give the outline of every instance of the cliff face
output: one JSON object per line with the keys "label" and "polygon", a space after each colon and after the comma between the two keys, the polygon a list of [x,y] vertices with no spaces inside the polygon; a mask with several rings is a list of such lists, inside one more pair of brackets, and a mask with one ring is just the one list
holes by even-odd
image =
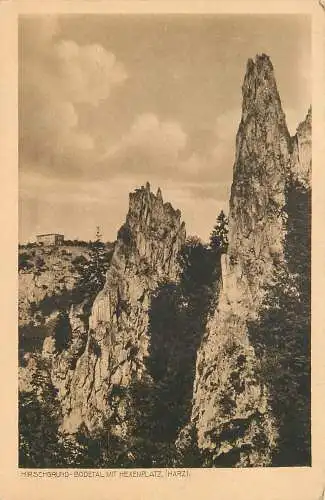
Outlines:
{"label": "cliff face", "polygon": [[[105,284],[93,303],[84,351],[76,357],[71,355],[74,343],[61,353],[55,351],[50,353],[52,361],[52,381],[59,391],[63,414],[62,429],[71,433],[77,431],[83,424],[91,434],[101,430],[113,419],[116,425],[112,431],[122,437],[127,428],[125,401],[114,396],[114,388],[122,388],[142,379],[146,375],[145,359],[148,355],[148,326],[151,295],[161,280],[174,281],[178,277],[177,255],[185,239],[185,226],[180,220],[180,211],[175,211],[169,203],[163,203],[160,188],[155,196],[147,183],[146,188],[141,188],[130,194],[129,210],[125,223],[120,229]],[[85,332],[77,314],[74,314],[74,331],[80,332],[76,339],[84,336]]]}
{"label": "cliff face", "polygon": [[86,248],[68,247],[42,247],[36,246],[31,248],[23,247],[19,252],[19,304],[18,311],[19,315],[18,319],[20,328],[28,326],[37,326],[43,316],[40,305],[50,298],[55,298],[58,300],[65,293],[71,292],[77,288],[80,277],[80,273],[74,264],[75,258],[89,259],[89,250]]}
{"label": "cliff face", "polygon": [[[25,375],[29,378],[29,367],[25,370],[24,366],[32,353],[41,353],[43,348],[45,353],[49,354],[51,350],[62,349],[72,336],[72,332],[76,326],[77,316],[82,319],[82,330],[87,331],[89,308],[93,298],[89,292],[90,284],[85,287],[84,278],[85,272],[91,264],[92,249],[88,246],[76,246],[44,247],[30,245],[19,249],[19,316],[18,320],[19,328],[19,347],[21,368],[20,373],[20,384],[23,389]],[[108,263],[111,253],[111,249],[105,247],[103,252]]]}
{"label": "cliff face", "polygon": [[[279,273],[287,268],[286,250],[290,215],[288,211],[287,189],[296,181],[308,188],[310,181],[311,157],[311,110],[307,116],[306,121],[298,127],[296,137],[290,138],[276,85],[272,64],[266,55],[256,57],[255,61],[249,60],[242,90],[243,95],[242,116],[236,140],[236,154],[230,203],[228,254],[222,256],[222,284],[217,307],[209,322],[197,358],[192,414],[190,427],[197,436],[197,444],[208,465],[220,466],[248,466],[269,465],[278,440],[279,426],[268,390],[268,385],[261,375],[260,361],[250,337],[249,324],[258,320],[267,291]],[[187,428],[182,431],[178,444],[179,448],[185,445]]]}
{"label": "cliff face", "polygon": [[[93,444],[97,440],[105,444],[103,465],[134,466],[185,466],[229,467],[309,464],[310,352],[310,233],[311,109],[293,137],[288,132],[271,62],[266,55],[248,61],[243,88],[242,116],[236,139],[236,152],[230,201],[228,251],[223,255],[193,239],[185,244],[185,227],[179,211],[163,201],[161,191],[153,195],[148,184],[130,194],[128,215],[118,234],[109,266],[101,261],[104,256],[98,247],[73,255],[64,249],[35,249],[31,260],[30,255],[21,257],[19,310],[24,348],[28,343],[23,333],[37,337],[38,355],[25,356],[26,367],[21,367],[20,381],[23,394],[35,391],[35,381],[43,378],[52,391],[51,397],[59,406],[59,416],[54,416],[63,434],[80,433]],[[86,449],[81,463],[94,464]]]}
{"label": "cliff face", "polygon": [[312,146],[311,142],[312,132],[312,117],[311,108],[310,108],[305,120],[299,124],[296,134],[292,139],[292,149],[293,147],[291,166],[293,179],[298,182],[307,189],[310,188],[311,182],[311,150]]}

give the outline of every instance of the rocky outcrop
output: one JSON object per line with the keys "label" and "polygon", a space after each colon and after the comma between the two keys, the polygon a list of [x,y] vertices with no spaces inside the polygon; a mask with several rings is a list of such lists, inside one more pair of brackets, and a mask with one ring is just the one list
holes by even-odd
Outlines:
{"label": "rocky outcrop", "polygon": [[146,374],[145,360],[148,355],[148,347],[150,340],[148,333],[149,310],[152,293],[161,281],[176,281],[178,276],[177,255],[185,240],[185,227],[179,210],[174,210],[169,203],[164,203],[159,188],[156,196],[151,192],[148,182],[146,186],[141,188],[130,194],[129,209],[125,223],[119,231],[105,285],[96,298],[93,304],[84,349],[81,354],[78,344],[85,334],[79,312],[74,310],[70,322],[74,322],[74,330],[80,332],[63,352],[51,351],[53,384],[58,388],[63,414],[62,430],[74,434],[83,424],[91,434],[104,429],[113,412],[121,413],[119,423],[115,425],[115,432],[121,437],[126,430],[127,422],[123,416],[125,401],[119,401],[118,408],[112,404],[114,388],[128,387],[132,382],[141,380]]}
{"label": "rocky outcrop", "polygon": [[24,247],[19,250],[19,295],[18,293],[19,305],[18,309],[19,317],[19,328],[34,326],[39,326],[51,311],[51,307],[46,307],[52,298],[53,300],[53,310],[57,309],[56,305],[68,294],[72,294],[76,289],[80,280],[80,273],[74,264],[75,258],[89,259],[89,249],[81,247],[43,247],[35,244],[34,246]]}
{"label": "rocky outcrop", "polygon": [[236,154],[230,203],[228,255],[222,255],[222,285],[215,312],[210,319],[197,358],[191,422],[181,433],[177,443],[179,450],[186,445],[186,436],[190,433],[196,436],[198,447],[207,466],[263,466],[271,464],[273,452],[277,444],[278,428],[270,402],[267,385],[260,376],[258,358],[249,337],[248,324],[258,318],[266,290],[273,280],[275,271],[286,267],[286,257],[285,253],[288,219],[286,194],[288,185],[294,178],[309,186],[311,163],[311,110],[304,122],[298,127],[296,136],[291,138],[287,128],[270,59],[265,54],[248,61],[247,70],[242,89],[243,97],[242,116],[236,139]]}
{"label": "rocky outcrop", "polygon": [[[28,372],[31,361],[30,353],[40,354],[43,350],[44,356],[49,358],[54,352],[63,350],[70,342],[72,336],[78,336],[79,342],[82,336],[75,330],[78,311],[83,310],[83,314],[78,319],[82,318],[83,330],[87,330],[89,309],[93,299],[88,292],[89,282],[85,290],[83,277],[84,271],[90,265],[92,252],[89,246],[42,246],[29,244],[19,250],[19,316],[18,320],[19,328],[20,378],[20,384],[24,385],[24,377],[29,377]],[[105,251],[108,259],[111,251]],[[77,263],[82,262],[82,267]]]}
{"label": "rocky outcrop", "polygon": [[[174,466],[237,467],[279,465],[308,465],[309,416],[308,411],[310,299],[310,225],[311,109],[293,137],[288,132],[271,62],[265,54],[248,61],[243,87],[242,116],[237,135],[229,218],[229,241],[227,253],[211,249],[194,240],[185,245],[185,227],[179,210],[164,202],[160,189],[153,195],[148,184],[130,194],[128,215],[118,233],[109,267],[100,266],[98,247],[74,261],[65,254],[56,255],[54,250],[34,250],[34,264],[26,256],[21,260],[19,309],[21,329],[28,333],[37,331],[41,342],[36,356],[30,353],[25,357],[26,367],[20,367],[20,390],[35,393],[35,381],[43,377],[51,388],[53,399],[60,404],[60,416],[55,416],[62,435],[75,435],[80,431],[86,441],[104,443],[103,465]],[[299,448],[300,458],[295,462],[295,448]],[[279,449],[288,451],[280,456]],[[127,459],[121,458],[121,449]]]}
{"label": "rocky outcrop", "polygon": [[296,134],[292,140],[292,149],[293,147],[292,155],[291,168],[293,179],[306,188],[310,188],[311,178],[311,152],[312,144],[311,146],[312,128],[312,113],[310,108],[305,120],[298,126]]}

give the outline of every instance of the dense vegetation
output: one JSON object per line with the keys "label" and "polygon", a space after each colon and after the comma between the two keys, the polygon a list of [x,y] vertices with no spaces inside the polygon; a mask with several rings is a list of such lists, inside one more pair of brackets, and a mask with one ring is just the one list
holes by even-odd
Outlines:
{"label": "dense vegetation", "polygon": [[290,182],[286,190],[287,232],[285,251],[286,266],[276,264],[273,284],[267,288],[262,310],[258,320],[250,325],[250,337],[260,360],[260,377],[268,386],[271,399],[270,403],[279,427],[279,438],[278,447],[273,463],[277,466],[299,466],[311,464],[310,420],[310,404],[311,400],[310,387],[310,350],[311,292],[310,288],[311,278],[311,195],[309,190],[296,182]]}
{"label": "dense vegetation", "polygon": [[[190,406],[195,370],[196,353],[204,332],[208,315],[213,306],[220,270],[220,255],[224,250],[224,223],[218,236],[218,225],[214,230],[210,245],[203,244],[198,237],[188,238],[178,258],[181,272],[179,283],[162,282],[153,294],[149,316],[150,355],[147,362],[148,375],[146,380],[140,383],[136,381],[128,388],[115,387],[108,397],[108,403],[113,412],[103,432],[90,436],[84,428],[72,439],[68,440],[58,432],[61,418],[55,390],[51,384],[46,365],[41,358],[37,359],[38,368],[33,381],[34,391],[20,394],[20,466],[36,466],[67,465],[71,463],[85,467],[144,466],[172,466],[180,462],[181,458],[177,455],[174,444],[177,434],[190,416]],[[92,300],[104,284],[108,260],[104,246],[99,240],[92,245],[89,259],[78,255],[73,261],[73,265],[80,274],[79,290]],[[122,400],[126,410],[125,419],[128,423],[128,434],[122,439],[113,433],[118,421],[118,412],[113,410]],[[53,305],[50,297],[41,306],[47,312]],[[34,440],[35,435],[39,436],[44,445],[40,446]],[[198,465],[198,457],[194,456],[191,465]],[[41,391],[37,392],[37,387],[42,387]]]}
{"label": "dense vegetation", "polygon": [[[111,410],[103,431],[91,436],[84,428],[72,438],[62,435],[59,430],[61,417],[56,391],[51,382],[46,363],[41,357],[35,357],[37,366],[32,383],[34,390],[20,393],[19,411],[20,449],[19,462],[22,467],[78,466],[85,467],[165,467],[182,466],[199,467],[204,461],[196,446],[194,435],[185,455],[174,446],[179,432],[189,422],[197,351],[205,331],[209,313],[215,309],[218,293],[221,254],[228,251],[228,219],[221,211],[211,234],[209,244],[205,244],[196,237],[189,237],[179,255],[180,278],[178,283],[161,282],[153,294],[149,314],[149,355],[147,359],[147,377],[140,382],[135,380],[128,388],[115,386],[107,396],[107,404]],[[310,223],[310,192],[300,185],[290,182],[286,191],[288,220],[285,252],[286,266],[275,261],[274,281],[267,289],[260,317],[249,325],[249,336],[257,354],[259,377],[269,388],[271,406],[279,427],[279,441],[272,465],[305,465],[310,463]],[[90,303],[104,284],[108,264],[107,249],[99,240],[92,244],[89,260],[83,256],[75,257],[73,264],[80,274],[79,290]],[[123,437],[116,430],[121,422],[121,406],[127,427]],[[23,255],[20,266],[28,270],[28,259]]]}

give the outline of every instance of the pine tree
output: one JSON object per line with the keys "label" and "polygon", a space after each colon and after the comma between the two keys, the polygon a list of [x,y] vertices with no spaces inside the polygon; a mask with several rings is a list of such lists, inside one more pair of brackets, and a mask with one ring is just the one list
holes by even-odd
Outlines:
{"label": "pine tree", "polygon": [[101,235],[99,225],[96,230],[96,235],[94,240],[89,242],[88,247],[89,251],[87,257],[83,255],[76,257],[72,262],[80,277],[76,289],[79,295],[82,294],[82,300],[86,300],[90,305],[96,296],[103,287],[106,280],[106,273],[109,267],[112,254],[112,249],[106,244],[101,241]]}
{"label": "pine tree", "polygon": [[210,238],[210,248],[215,251],[221,251],[221,253],[226,253],[228,246],[228,219],[222,209],[216,220],[216,223],[211,233]]}
{"label": "pine tree", "polygon": [[102,235],[100,231],[100,226],[97,226],[96,228],[96,232],[95,243],[102,243]]}
{"label": "pine tree", "polygon": [[107,249],[106,251],[105,245],[102,241],[102,235],[100,231],[100,227],[97,225],[96,232],[96,238],[91,248],[90,259],[91,264],[89,267],[89,273],[88,277],[89,281],[94,287],[97,293],[103,286],[105,282],[105,278],[109,263]]}
{"label": "pine tree", "polygon": [[47,467],[60,465],[64,462],[63,449],[59,442],[58,428],[60,417],[59,405],[56,396],[55,390],[51,381],[49,373],[44,361],[39,357],[35,357],[36,369],[32,379],[32,392],[19,392],[19,463],[21,467]]}
{"label": "pine tree", "polygon": [[35,371],[32,376],[31,383],[32,389],[28,392],[23,391],[19,392],[19,467],[57,467],[74,466],[87,463],[88,455],[88,448],[74,436],[68,436],[62,433],[59,428],[62,421],[62,416],[56,388],[52,384],[48,363],[38,354],[33,356]]}
{"label": "pine tree", "polygon": [[278,425],[279,434],[276,453],[274,454],[272,466],[305,466],[311,464],[311,423],[310,416],[311,394],[310,388],[311,372],[310,350],[311,346],[311,203],[311,191],[296,181],[289,180],[286,189],[286,201],[287,221],[285,245],[285,264],[277,263],[274,267],[273,282],[267,285],[258,318],[248,324],[249,337],[258,358],[260,377],[268,385],[269,402]]}

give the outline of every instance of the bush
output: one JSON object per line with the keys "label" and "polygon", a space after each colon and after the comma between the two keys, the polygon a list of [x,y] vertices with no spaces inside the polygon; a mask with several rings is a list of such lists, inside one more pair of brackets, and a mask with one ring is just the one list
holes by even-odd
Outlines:
{"label": "bush", "polygon": [[29,259],[30,257],[28,253],[26,252],[19,254],[18,263],[18,269],[19,271],[31,269],[33,266]]}
{"label": "bush", "polygon": [[82,255],[76,257],[72,260],[72,264],[77,268],[83,268],[88,262],[88,260]]}
{"label": "bush", "polygon": [[35,259],[35,265],[37,269],[37,270],[41,270],[43,269],[45,265],[45,261],[44,260],[41,256],[37,256]]}

